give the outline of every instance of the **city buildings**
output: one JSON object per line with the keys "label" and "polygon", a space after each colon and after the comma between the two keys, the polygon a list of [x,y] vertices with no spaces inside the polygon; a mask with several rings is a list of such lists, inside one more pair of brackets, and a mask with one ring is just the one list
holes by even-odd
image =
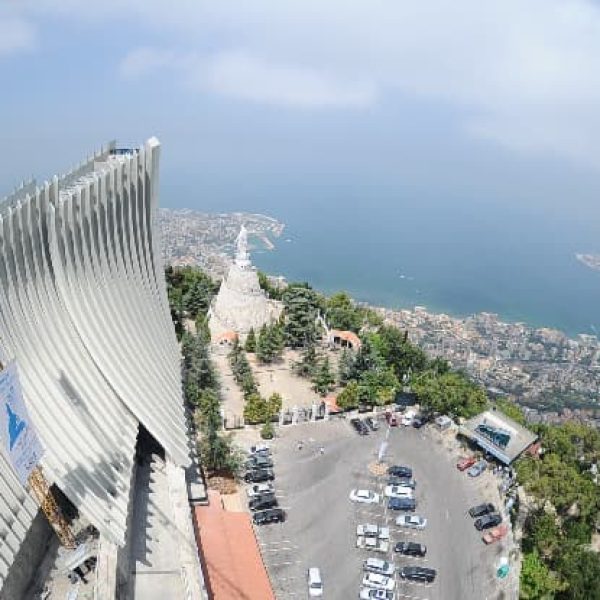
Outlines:
{"label": "city buildings", "polygon": [[[38,186],[33,182],[22,186],[0,205],[0,350],[3,365],[13,359],[17,364],[26,405],[45,450],[41,465],[47,478],[77,513],[99,533],[100,544],[115,559],[107,574],[116,588],[126,589],[129,570],[127,549],[133,529],[140,526],[131,510],[136,486],[136,465],[144,459],[139,439],[151,440],[175,480],[181,481],[189,459],[180,372],[180,355],[168,309],[160,245],[154,222],[157,206],[160,144],[153,137],[138,149],[118,148],[114,143],[87,159],[73,171]],[[35,539],[28,534],[38,509],[26,491],[16,480],[4,458],[0,456],[0,582],[3,598],[20,598],[39,557]],[[24,552],[28,558],[13,569],[13,564]]]}

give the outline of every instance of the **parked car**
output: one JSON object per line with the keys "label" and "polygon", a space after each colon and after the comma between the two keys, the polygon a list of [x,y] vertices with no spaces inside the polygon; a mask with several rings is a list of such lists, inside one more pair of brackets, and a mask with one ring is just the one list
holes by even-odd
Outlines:
{"label": "parked car", "polygon": [[395,580],[391,577],[369,572],[364,575],[362,582],[362,586],[383,590],[387,590],[392,591],[395,586]]}
{"label": "parked car", "polygon": [[307,580],[309,597],[322,597],[324,589],[323,582],[319,568],[315,567],[310,567],[307,572]]}
{"label": "parked car", "polygon": [[266,494],[252,498],[249,502],[249,507],[251,511],[263,510],[265,509],[274,508],[278,506],[278,502],[274,494],[270,493]]}
{"label": "parked car", "polygon": [[271,451],[269,447],[267,446],[253,446],[254,450],[250,449],[248,453],[248,457],[259,456],[267,457],[271,456]]}
{"label": "parked car", "polygon": [[390,577],[394,575],[395,571],[395,567],[394,563],[381,559],[377,558],[367,558],[363,563],[363,570],[366,572],[375,573],[386,576]]}
{"label": "parked car", "polygon": [[387,485],[392,485],[409,487],[415,490],[416,486],[416,481],[409,477],[402,477],[392,476],[387,479]]}
{"label": "parked car", "polygon": [[508,524],[504,523],[496,527],[487,531],[482,537],[483,542],[488,545],[496,542],[502,539],[507,535],[508,531]]}
{"label": "parked car", "polygon": [[467,474],[471,477],[477,477],[481,475],[486,469],[488,464],[485,460],[480,460],[474,465],[468,469]]}
{"label": "parked car", "polygon": [[434,581],[436,576],[436,571],[433,569],[417,566],[405,566],[399,569],[399,574],[402,579],[407,579],[411,581],[430,583]]}
{"label": "parked car", "polygon": [[274,472],[270,469],[261,469],[257,470],[248,471],[244,476],[244,480],[247,482],[258,483],[260,482],[271,481],[274,479]]}
{"label": "parked car", "polygon": [[358,524],[356,531],[357,536],[362,536],[366,537],[377,538],[385,540],[389,540],[390,534],[389,527],[384,527],[372,524]]}
{"label": "parked car", "polygon": [[384,495],[389,498],[412,498],[414,493],[412,488],[408,486],[394,485],[387,485],[384,491]]}
{"label": "parked car", "polygon": [[488,514],[496,512],[494,505],[490,503],[485,503],[473,507],[468,511],[470,516],[473,518],[481,517]]}
{"label": "parked car", "polygon": [[253,498],[253,497],[267,493],[274,493],[274,487],[272,483],[258,483],[260,484],[255,484],[247,488],[247,494],[249,498]]}
{"label": "parked car", "polygon": [[359,503],[371,504],[375,504],[379,503],[380,495],[370,490],[360,489],[362,490],[353,489],[350,493],[349,497],[351,501]]}
{"label": "parked car", "polygon": [[422,416],[418,416],[413,419],[412,424],[413,428],[419,429],[429,421],[424,417]]}
{"label": "parked car", "polygon": [[260,525],[277,522],[281,522],[285,521],[285,512],[280,508],[273,508],[253,513],[253,521],[256,525]]}
{"label": "parked car", "polygon": [[356,418],[352,418],[350,422],[356,431],[359,435],[367,435],[369,434],[369,430],[365,423],[360,419]]}
{"label": "parked car", "polygon": [[395,414],[389,410],[385,412],[385,417],[387,422],[390,427],[394,427],[398,426],[398,420]]}
{"label": "parked car", "polygon": [[467,457],[464,457],[459,460],[456,465],[458,470],[460,471],[464,471],[469,468],[473,466],[477,461],[475,457],[471,456]]}
{"label": "parked car", "polygon": [[357,536],[356,547],[362,549],[376,552],[380,552],[386,554],[389,552],[389,539],[383,539],[376,537],[361,536]]}
{"label": "parked car", "polygon": [[379,424],[375,418],[371,417],[366,417],[365,422],[373,432],[379,429]]}
{"label": "parked car", "polygon": [[400,554],[407,556],[419,557],[423,557],[427,554],[427,549],[425,545],[416,542],[400,541],[395,544],[394,551]]}
{"label": "parked car", "polygon": [[396,518],[396,525],[402,527],[421,530],[425,529],[427,525],[427,519],[421,516],[417,515],[401,515]]}
{"label": "parked car", "polygon": [[392,510],[397,510],[409,512],[416,510],[416,501],[412,498],[403,498],[393,497],[388,500],[388,508]]}
{"label": "parked car", "polygon": [[373,410],[373,405],[371,404],[360,403],[358,406],[358,412],[362,414],[363,413],[372,412]]}
{"label": "parked car", "polygon": [[474,523],[476,529],[480,531],[485,529],[489,529],[498,525],[502,522],[502,517],[498,514],[489,514],[477,519]]}
{"label": "parked car", "polygon": [[394,465],[389,467],[387,471],[388,475],[400,477],[407,477],[409,478],[413,476],[413,472],[411,467],[398,465]]}
{"label": "parked car", "polygon": [[371,588],[361,587],[359,594],[359,600],[395,600],[395,596],[394,592],[385,590],[380,590]]}
{"label": "parked car", "polygon": [[245,465],[246,469],[260,469],[271,468],[273,467],[273,463],[272,459],[268,457],[258,456],[254,456],[248,460]]}

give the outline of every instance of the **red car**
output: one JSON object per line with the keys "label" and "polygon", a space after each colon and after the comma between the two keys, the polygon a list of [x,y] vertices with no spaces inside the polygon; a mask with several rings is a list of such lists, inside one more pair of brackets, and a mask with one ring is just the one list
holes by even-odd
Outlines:
{"label": "red car", "polygon": [[488,531],[482,536],[482,540],[488,545],[497,541],[505,537],[508,531],[508,524],[501,524],[495,528]]}
{"label": "red car", "polygon": [[475,457],[463,457],[458,461],[457,466],[456,464],[458,470],[463,471],[464,471],[472,466],[477,462]]}
{"label": "red car", "polygon": [[385,416],[387,422],[390,427],[397,427],[398,425],[398,421],[396,415],[390,411],[386,411]]}

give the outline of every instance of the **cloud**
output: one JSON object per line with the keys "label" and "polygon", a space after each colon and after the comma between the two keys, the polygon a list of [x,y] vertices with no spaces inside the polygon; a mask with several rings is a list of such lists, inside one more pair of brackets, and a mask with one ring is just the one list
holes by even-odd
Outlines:
{"label": "cloud", "polygon": [[392,104],[399,96],[427,100],[427,105],[449,106],[466,135],[493,141],[520,152],[553,154],[600,167],[600,119],[596,116],[600,99],[600,5],[590,0],[499,0],[495,2],[440,0],[355,0],[285,0],[220,0],[216,3],[181,0],[176,10],[163,0],[106,0],[102,3],[84,3],[73,0],[38,0],[29,3],[28,15],[59,12],[61,17],[101,23],[123,19],[145,31],[162,50],[136,50],[121,63],[120,72],[131,78],[158,68],[172,69],[191,90],[221,94],[253,102],[302,108],[362,108],[382,100]]}
{"label": "cloud", "polygon": [[174,52],[161,50],[148,47],[141,47],[130,52],[122,61],[119,67],[119,71],[122,76],[127,79],[134,79],[139,78],[161,68],[173,66],[177,61],[177,54]]}
{"label": "cloud", "polygon": [[18,17],[4,15],[0,10],[0,58],[7,55],[32,48],[35,41],[35,32],[33,27],[30,23],[23,19]]}

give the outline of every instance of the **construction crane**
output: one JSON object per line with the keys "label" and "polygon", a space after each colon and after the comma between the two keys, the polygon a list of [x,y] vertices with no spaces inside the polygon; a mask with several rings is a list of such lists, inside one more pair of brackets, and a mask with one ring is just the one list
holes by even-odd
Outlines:
{"label": "construction crane", "polygon": [[28,479],[29,486],[39,505],[63,546],[70,549],[74,549],[77,545],[73,533],[69,524],[63,515],[54,497],[40,465],[38,464],[30,473]]}

